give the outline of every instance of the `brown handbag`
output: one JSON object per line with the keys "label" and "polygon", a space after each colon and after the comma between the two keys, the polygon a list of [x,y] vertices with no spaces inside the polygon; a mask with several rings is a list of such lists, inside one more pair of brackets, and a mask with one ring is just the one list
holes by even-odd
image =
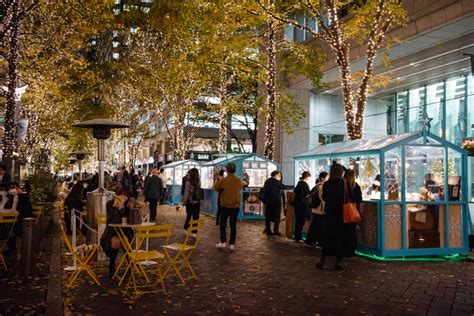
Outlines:
{"label": "brown handbag", "polygon": [[343,214],[343,220],[345,224],[353,223],[357,223],[361,221],[361,217],[357,207],[357,203],[354,203],[350,200],[347,187],[347,185],[345,182],[344,187],[344,193]]}

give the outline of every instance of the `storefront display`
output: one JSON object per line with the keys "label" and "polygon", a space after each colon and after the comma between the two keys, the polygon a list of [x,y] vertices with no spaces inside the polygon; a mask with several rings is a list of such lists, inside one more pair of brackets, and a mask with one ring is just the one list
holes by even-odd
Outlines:
{"label": "storefront display", "polygon": [[181,160],[163,166],[165,176],[167,180],[166,183],[167,187],[166,194],[164,202],[168,204],[174,205],[178,204],[182,197],[181,194],[181,190],[183,183],[183,178],[188,172],[191,168],[197,168],[200,172],[200,164],[193,160]]}
{"label": "storefront display", "polygon": [[258,155],[254,154],[227,154],[227,155],[202,165],[201,180],[202,187],[204,188],[204,199],[201,204],[201,211],[208,214],[213,215],[217,215],[217,192],[212,190],[212,184],[216,181],[220,170],[225,170],[225,165],[230,162],[235,163],[237,167],[236,175],[248,184],[242,191],[242,196],[241,211],[239,214],[239,219],[263,219],[264,217],[262,204],[258,198],[258,194],[265,182],[270,176],[271,172],[277,169],[277,164]]}
{"label": "storefront display", "polygon": [[355,171],[363,193],[363,203],[359,206],[362,218],[357,231],[360,252],[385,257],[433,255],[467,254],[468,216],[466,169],[467,163],[467,152],[459,147],[425,131],[331,144],[318,147],[311,152],[295,157],[296,179],[304,170],[316,175],[322,171],[328,172],[332,163],[338,163]]}

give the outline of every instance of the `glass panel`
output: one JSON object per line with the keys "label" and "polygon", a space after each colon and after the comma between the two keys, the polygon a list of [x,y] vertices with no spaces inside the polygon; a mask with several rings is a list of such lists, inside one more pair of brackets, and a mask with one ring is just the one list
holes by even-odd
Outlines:
{"label": "glass panel", "polygon": [[443,106],[444,108],[444,82],[439,83],[427,86],[426,105],[426,109],[428,117],[432,118],[430,132],[436,135],[442,137]]}
{"label": "glass panel", "polygon": [[175,175],[175,179],[174,184],[178,185],[182,185],[182,179],[184,175],[183,172],[183,166],[181,165],[174,168]]}
{"label": "glass panel", "polygon": [[388,201],[401,201],[401,190],[400,192],[402,171],[401,166],[401,146],[385,153],[385,167],[384,171],[385,179],[384,185],[385,191],[384,198]]}
{"label": "glass panel", "polygon": [[356,172],[357,180],[361,188],[363,195],[363,200],[372,199],[380,199],[380,161],[378,155],[372,155],[368,156],[367,155],[358,157],[354,158],[355,162],[356,162],[354,168]]}
{"label": "glass panel", "polygon": [[444,215],[445,205],[407,204],[407,216],[408,242],[408,248],[437,248],[444,247]]}
{"label": "glass panel", "polygon": [[463,246],[462,233],[463,228],[462,224],[462,205],[449,205],[449,247],[454,248],[458,248]]}
{"label": "glass panel", "polygon": [[420,126],[419,121],[423,117],[424,111],[424,105],[426,102],[426,91],[425,86],[417,89],[413,89],[409,91],[409,111],[408,115],[409,119],[409,131],[416,131],[420,130]]}
{"label": "glass panel", "polygon": [[474,109],[474,79],[472,75],[468,75],[467,78],[467,107],[469,110],[467,114],[468,124],[467,123],[468,131],[468,135],[470,136],[474,136],[474,129],[470,129],[468,128],[474,124],[474,111],[471,109]]}
{"label": "glass panel", "polygon": [[448,152],[448,188],[447,193],[449,201],[457,201],[461,200],[461,196],[463,189],[461,185],[462,183],[462,156],[459,152],[449,149]]}
{"label": "glass panel", "polygon": [[397,93],[396,101],[397,107],[397,113],[398,121],[397,130],[399,133],[403,133],[408,131],[407,123],[408,115],[408,93],[409,92],[405,91],[403,92]]}
{"label": "glass panel", "polygon": [[330,164],[330,159],[328,158],[322,158],[324,159],[304,160],[300,160],[298,163],[298,173],[295,180],[297,183],[303,171],[307,171],[311,174],[313,179],[315,180],[319,174],[320,172],[324,171],[329,172]]}
{"label": "glass panel", "polygon": [[406,201],[424,201],[443,200],[443,192],[445,172],[445,149],[440,147],[416,146],[407,146],[405,151],[406,193]]}
{"label": "glass panel", "polygon": [[[302,30],[298,28],[295,28],[294,31],[295,31],[294,38],[295,42],[300,43],[298,42],[302,42],[305,40],[304,35],[305,32]],[[304,13],[297,13],[296,16],[296,20],[299,24],[304,25],[305,25],[305,18]]]}
{"label": "glass panel", "polygon": [[172,185],[173,183],[173,168],[166,168],[164,169],[165,175],[167,179],[166,185]]}
{"label": "glass panel", "polygon": [[448,80],[446,83],[446,139],[451,142],[459,145],[467,135],[467,111],[466,88],[466,77],[461,77]]}
{"label": "glass panel", "polygon": [[214,178],[213,176],[213,172],[214,168],[212,167],[202,167],[201,170],[201,187],[205,189],[210,189],[212,186]]}
{"label": "glass panel", "polygon": [[401,205],[395,204],[393,205],[385,205],[385,210],[384,214],[385,220],[385,239],[384,237],[385,248],[390,250],[397,249],[402,249],[402,237],[401,212],[402,208]]}

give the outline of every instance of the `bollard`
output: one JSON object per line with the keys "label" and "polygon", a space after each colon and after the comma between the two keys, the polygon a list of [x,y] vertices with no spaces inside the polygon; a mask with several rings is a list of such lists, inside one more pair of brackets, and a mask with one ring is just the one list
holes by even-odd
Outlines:
{"label": "bollard", "polygon": [[34,220],[32,224],[33,228],[32,229],[32,240],[31,245],[33,253],[35,253],[39,252],[40,248],[41,238],[42,240],[41,231],[41,216],[38,221]]}
{"label": "bollard", "polygon": [[22,276],[28,276],[31,274],[33,259],[33,250],[32,246],[33,238],[33,229],[35,224],[36,218],[24,218],[22,222],[22,249],[20,261],[21,265],[21,272],[20,270]]}

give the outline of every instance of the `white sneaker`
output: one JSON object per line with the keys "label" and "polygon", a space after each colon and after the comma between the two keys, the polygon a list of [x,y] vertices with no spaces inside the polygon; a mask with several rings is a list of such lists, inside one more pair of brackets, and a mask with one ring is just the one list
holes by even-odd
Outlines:
{"label": "white sneaker", "polygon": [[229,249],[230,247],[230,250],[234,250],[235,249],[235,245],[231,244],[233,245],[230,245]]}
{"label": "white sneaker", "polygon": [[219,248],[225,248],[226,247],[226,243],[222,243],[220,241],[217,245],[216,243],[216,247]]}
{"label": "white sneaker", "polygon": [[190,237],[195,238],[197,237],[197,234],[193,233],[192,234],[191,232]]}

